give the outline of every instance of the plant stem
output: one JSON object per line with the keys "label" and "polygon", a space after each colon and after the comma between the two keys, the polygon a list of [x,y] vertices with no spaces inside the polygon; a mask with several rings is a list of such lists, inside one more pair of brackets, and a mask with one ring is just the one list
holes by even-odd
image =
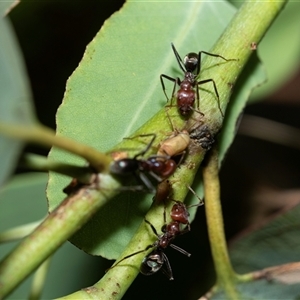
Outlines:
{"label": "plant stem", "polygon": [[[61,298],[62,299],[121,299],[126,291],[138,274],[142,259],[147,255],[147,251],[134,256],[129,259],[125,260],[117,266],[111,269],[95,284],[91,287],[84,289]],[[186,157],[186,158],[181,167],[177,169],[173,176],[168,179],[172,182],[173,193],[172,197],[177,200],[184,200],[189,190],[187,186],[191,185],[196,172],[204,156],[204,151],[199,146],[197,150],[192,144],[190,155]],[[147,246],[152,244],[157,238],[149,227],[145,222],[143,222],[124,251],[117,260],[118,260],[137,251],[145,249]],[[145,217],[157,230],[159,234],[163,223],[163,205],[159,205],[154,204]],[[167,208],[168,209],[175,203],[169,202]],[[149,248],[148,252],[152,250]]]}
{"label": "plant stem", "polygon": [[116,194],[119,183],[113,180],[110,176],[103,174],[95,175],[95,181],[89,186],[85,186],[75,193],[68,197],[27,237],[0,263],[0,298],[10,293],[16,285],[17,285],[29,275],[33,271],[72,235],[90,219],[93,214],[111,198]]}
{"label": "plant stem", "polygon": [[71,177],[76,178],[82,183],[89,183],[93,172],[89,167],[76,166],[69,164],[54,161],[46,157],[40,155],[32,154],[25,154],[21,160],[19,166],[33,170],[38,171],[42,171],[46,172],[51,171]]}
{"label": "plant stem", "polygon": [[38,222],[34,222],[19,226],[14,227],[0,233],[0,243],[10,242],[16,240],[21,239],[30,234],[42,221],[36,221]]}
{"label": "plant stem", "polygon": [[49,147],[49,148],[53,146],[72,153],[81,157],[87,160],[98,172],[102,172],[107,173],[109,169],[109,165],[111,161],[110,157],[100,152],[93,148],[66,137],[56,135],[54,130],[37,123],[31,126],[16,125],[14,124],[0,123],[0,132],[5,135],[12,138],[16,138],[27,142],[34,143],[42,146]]}
{"label": "plant stem", "polygon": [[220,184],[218,174],[219,171],[218,166],[218,153],[214,148],[209,157],[208,164],[203,169],[204,192],[205,196],[205,207],[207,222],[208,232],[211,248],[214,263],[217,275],[217,284],[223,287],[229,299],[238,299],[237,293],[234,286],[235,280],[235,274],[231,265],[227,249],[225,234],[224,230],[222,212],[220,200]]}
{"label": "plant stem", "polygon": [[39,266],[39,267],[34,275],[34,276],[31,288],[30,294],[28,298],[30,300],[37,300],[41,299],[42,292],[44,287],[47,274],[49,269],[51,258],[48,258],[47,260],[43,262],[43,264]]}

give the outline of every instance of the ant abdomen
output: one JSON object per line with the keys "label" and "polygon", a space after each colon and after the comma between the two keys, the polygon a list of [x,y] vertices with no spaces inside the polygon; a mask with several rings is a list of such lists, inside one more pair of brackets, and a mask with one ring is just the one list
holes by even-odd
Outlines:
{"label": "ant abdomen", "polygon": [[118,175],[124,175],[132,174],[133,170],[137,170],[139,167],[139,161],[137,160],[132,159],[128,158],[122,158],[124,159],[117,160],[112,163],[110,167],[111,174],[112,173]]}
{"label": "ant abdomen", "polygon": [[140,268],[140,272],[144,275],[152,275],[160,270],[164,264],[165,261],[163,255],[162,251],[152,251],[151,253],[144,258],[141,264]]}

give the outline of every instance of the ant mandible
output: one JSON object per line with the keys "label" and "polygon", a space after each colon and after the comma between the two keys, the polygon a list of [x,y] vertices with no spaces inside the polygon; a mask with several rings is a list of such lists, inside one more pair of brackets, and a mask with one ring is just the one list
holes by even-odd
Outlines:
{"label": "ant mandible", "polygon": [[[151,140],[145,149],[136,154],[133,158],[121,158],[113,161],[110,167],[110,172],[115,175],[126,176],[133,175],[139,180],[143,183],[150,192],[155,193],[155,188],[149,179],[144,173],[147,173],[156,180],[160,182],[165,178],[169,177],[175,170],[177,166],[174,160],[171,159],[170,156],[164,155],[163,156],[157,155],[153,155],[145,159],[138,159],[138,157],[145,155],[149,150],[153,143],[156,137],[156,134],[146,134],[141,137],[149,136],[153,136]],[[140,186],[132,187],[138,190],[139,189],[144,188]]]}
{"label": "ant mandible", "polygon": [[[167,99],[169,102],[169,99],[166,93],[165,86],[163,79],[164,78],[174,82],[174,85],[172,93],[172,98],[174,95],[177,100],[177,106],[179,111],[182,116],[188,116],[193,109],[194,111],[195,93],[197,98],[197,108],[199,113],[202,114],[199,110],[200,102],[199,90],[198,86],[212,81],[213,86],[217,99],[218,103],[218,107],[222,116],[224,116],[220,106],[220,101],[219,96],[215,82],[212,78],[198,81],[196,80],[201,70],[201,55],[204,54],[211,56],[220,58],[226,61],[229,61],[233,59],[227,59],[222,56],[217,54],[213,54],[205,51],[199,51],[199,54],[191,52],[186,55],[183,60],[182,60],[173,43],[171,43],[172,48],[177,61],[180,68],[184,73],[184,79],[181,81],[178,77],[174,78],[164,74],[161,74],[160,77],[162,88]],[[175,96],[175,94],[175,90],[177,83],[180,87]],[[193,89],[196,88],[196,91]]]}

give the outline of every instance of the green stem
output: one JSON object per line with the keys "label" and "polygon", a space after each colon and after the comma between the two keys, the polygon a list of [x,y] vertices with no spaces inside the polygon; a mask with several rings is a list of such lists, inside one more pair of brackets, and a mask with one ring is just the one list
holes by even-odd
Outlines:
{"label": "green stem", "polygon": [[0,233],[0,243],[10,242],[16,240],[21,239],[30,234],[42,221],[36,221],[38,222],[34,222],[19,226],[12,228],[9,229]]}
{"label": "green stem", "polygon": [[103,174],[98,174],[91,186],[86,186],[82,188],[74,194],[68,197],[27,237],[0,263],[0,299],[13,290],[13,288],[21,282],[81,227],[85,224],[98,209],[107,203],[108,199],[112,198],[120,184],[114,180],[110,176]]}
{"label": "green stem", "polygon": [[37,300],[41,299],[41,297],[45,283],[46,277],[49,269],[51,258],[48,258],[43,264],[39,266],[39,267],[34,275],[34,276],[31,288],[30,294],[28,298],[30,300]]}
{"label": "green stem", "polygon": [[37,171],[42,171],[46,172],[51,171],[71,177],[76,178],[82,183],[89,183],[93,172],[89,167],[74,166],[74,165],[54,161],[46,157],[34,154],[25,154],[21,160],[19,166],[26,168]]}
{"label": "green stem", "polygon": [[224,229],[221,204],[220,201],[220,184],[218,174],[219,170],[218,165],[218,154],[216,150],[213,150],[209,158],[208,164],[203,169],[204,192],[205,196],[205,207],[208,231],[212,254],[217,276],[217,285],[223,287],[229,299],[239,299],[235,287],[235,274],[230,262],[227,247]]}
{"label": "green stem", "polygon": [[99,172],[108,172],[111,159],[110,157],[100,152],[93,148],[75,141],[66,137],[56,135],[54,131],[51,129],[39,124],[36,124],[32,126],[26,126],[11,124],[4,123],[0,123],[0,132],[5,135],[12,138],[16,138],[27,142],[34,143],[44,146],[49,148],[53,146],[72,153],[81,157],[85,159]]}
{"label": "green stem", "polygon": [[[142,260],[150,250],[125,260],[117,266],[109,270],[101,279],[101,280],[91,287],[86,289],[84,289],[61,298],[62,299],[121,299],[126,291],[138,274],[140,266]],[[177,200],[184,200],[189,190],[187,186],[191,185],[196,172],[204,156],[204,152],[200,147],[196,147],[192,144],[188,155],[181,166],[177,170],[169,179],[172,183],[173,191],[174,193],[172,197]],[[117,260],[118,260],[137,251],[145,249],[147,246],[152,244],[157,238],[153,233],[150,227],[144,221],[124,251]],[[159,233],[163,223],[163,205],[158,205],[154,204],[145,217],[146,219],[150,221]],[[171,201],[167,207],[167,212],[173,204]]]}
{"label": "green stem", "polygon": [[[209,52],[214,53],[221,53],[225,58],[238,59],[238,62],[228,62],[219,66],[217,71],[213,68],[206,68],[203,63],[201,78],[214,78],[218,88],[224,86],[219,90],[220,98],[220,105],[223,112],[225,112],[230,99],[231,89],[235,84],[237,77],[242,71],[247,62],[254,51],[250,44],[256,43],[259,49],[259,44],[264,35],[288,0],[269,0],[267,1],[253,0],[251,1],[245,1],[232,20],[220,38],[214,46]],[[223,121],[218,111],[209,109],[216,100],[209,92],[206,96],[202,91],[203,98],[205,98],[205,104],[201,105],[201,110],[205,115],[207,119],[207,124],[212,123],[216,125],[220,128]],[[208,57],[204,60],[212,65],[216,58]],[[225,89],[226,85],[232,87],[229,89]]]}

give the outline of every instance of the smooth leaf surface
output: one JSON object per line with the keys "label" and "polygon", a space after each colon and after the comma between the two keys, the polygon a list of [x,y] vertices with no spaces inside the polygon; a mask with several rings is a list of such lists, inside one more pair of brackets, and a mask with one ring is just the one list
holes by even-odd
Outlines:
{"label": "smooth leaf surface", "polygon": [[6,15],[10,12],[12,8],[16,6],[20,1],[18,0],[12,0],[8,1],[1,1],[0,4],[0,13],[1,17],[5,16]]}
{"label": "smooth leaf surface", "polygon": [[255,52],[246,65],[237,83],[229,104],[227,109],[227,113],[224,121],[222,130],[219,137],[219,161],[222,162],[228,149],[232,143],[236,134],[239,125],[239,121],[242,116],[243,111],[246,105],[248,99],[252,92],[256,88],[261,84],[266,81],[266,76],[264,71],[264,67],[260,64]]}
{"label": "smooth leaf surface", "polygon": [[[241,274],[257,271],[273,266],[277,266],[293,262],[299,262],[300,240],[299,235],[300,221],[300,206],[298,205],[286,213],[278,217],[262,228],[242,238],[231,245],[230,254],[235,271]],[[298,299],[300,292],[300,284],[287,284],[280,282],[278,277],[278,280],[271,280],[261,279],[256,281],[244,283],[238,283],[236,287],[242,296],[242,299]],[[210,299],[224,299],[224,295],[221,291]]]}
{"label": "smooth leaf surface", "polygon": [[[0,189],[0,217],[1,221],[0,226],[1,231],[17,226],[42,219],[47,214],[47,208],[45,204],[45,190],[48,176],[44,173],[26,173],[28,174],[16,175],[7,184]],[[17,206],[19,210],[15,210]],[[15,214],[19,212],[19,216]]]}
{"label": "smooth leaf surface", "polygon": [[299,261],[300,241],[299,233],[300,223],[300,206],[296,206],[295,208],[272,221],[266,226],[259,230],[252,233],[246,237],[241,239],[233,244],[230,253],[234,267],[238,273],[244,273],[262,269],[268,267],[291,262]]}
{"label": "smooth leaf surface", "polygon": [[[34,117],[33,108],[31,102],[31,94],[27,77],[19,48],[9,22],[6,18],[0,18],[0,88],[1,92],[0,97],[0,122],[15,124],[29,125],[34,122]],[[15,140],[0,136],[0,155],[2,163],[0,173],[0,186],[5,181],[15,167],[15,162],[17,159],[21,150],[23,143]]]}
{"label": "smooth leaf surface", "polygon": [[[236,288],[239,293],[241,299],[246,300],[269,299],[299,299],[300,293],[300,284],[285,285],[277,282],[270,281],[265,279],[261,280],[247,283],[240,283],[236,284]],[[228,299],[223,291],[220,291],[210,298],[208,299],[215,300],[221,300]]]}
{"label": "smooth leaf surface", "polygon": [[[235,9],[226,2],[213,3],[209,2],[165,2],[161,3],[153,2],[128,2],[121,11],[111,17],[88,47],[80,64],[68,81],[64,100],[57,114],[58,132],[90,145],[105,152],[112,147],[124,137],[128,136],[162,107],[166,101],[160,85],[159,75],[163,73],[174,77],[181,76],[169,43],[173,41],[182,57],[188,52],[203,50],[208,51],[220,35],[234,14]],[[90,253],[104,256],[108,258],[115,258],[126,244],[141,221],[146,209],[150,206],[152,196],[146,196],[136,193],[124,193],[117,197],[94,217],[85,227],[72,238],[72,242],[82,249]],[[51,210],[65,197],[61,190],[70,180],[57,175],[51,175],[48,188],[48,196]],[[60,152],[54,149],[50,154],[52,158],[79,164],[84,162],[74,157]],[[244,105],[252,87],[246,86],[246,91],[241,91]],[[172,83],[167,88],[167,93],[171,93]]]}
{"label": "smooth leaf surface", "polygon": [[275,23],[267,33],[265,37],[259,45],[258,50],[259,56],[263,62],[268,76],[268,81],[257,89],[254,92],[251,96],[251,101],[258,100],[277,90],[281,86],[297,71],[300,65],[300,41],[299,36],[300,20],[299,16],[300,8],[300,2],[289,1],[278,18]]}

